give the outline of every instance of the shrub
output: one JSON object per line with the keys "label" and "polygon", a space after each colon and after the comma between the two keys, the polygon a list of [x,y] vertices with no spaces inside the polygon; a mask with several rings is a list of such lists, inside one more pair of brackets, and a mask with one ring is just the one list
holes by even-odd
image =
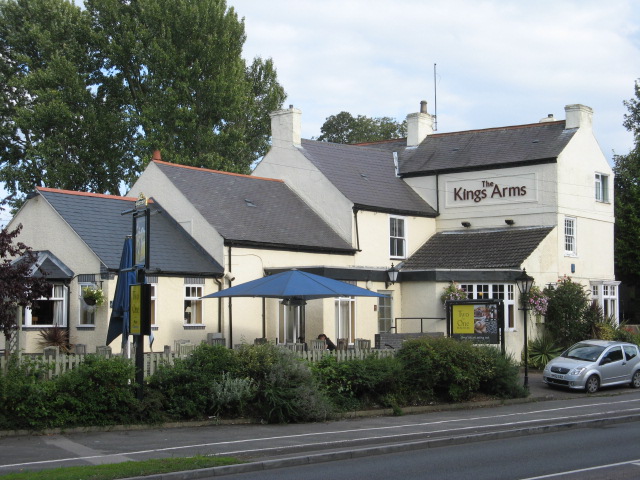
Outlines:
{"label": "shrub", "polygon": [[486,346],[477,348],[480,358],[481,370],[480,387],[480,392],[485,394],[502,398],[521,398],[526,397],[528,393],[521,383],[519,367],[513,358],[507,355],[503,355],[497,348]]}
{"label": "shrub", "polygon": [[234,374],[238,367],[236,356],[233,351],[223,346],[211,346],[203,344],[195,348],[191,355],[183,359],[176,359],[173,366],[167,365],[161,366],[156,373],[149,378],[148,385],[150,389],[158,393],[164,409],[171,418],[178,419],[192,419],[203,418],[218,414],[221,407],[215,401],[214,390],[214,384],[221,381],[225,373]]}
{"label": "shrub", "polygon": [[331,414],[333,410],[330,403],[318,385],[308,365],[300,359],[291,351],[268,344],[261,345],[243,345],[236,352],[239,364],[239,376],[252,379],[256,385],[256,395],[254,400],[251,404],[253,414],[259,418],[270,423],[279,423],[326,420]]}
{"label": "shrub", "polygon": [[467,400],[478,391],[480,380],[476,370],[478,366],[477,357],[472,344],[448,338],[413,339],[406,342],[398,353],[398,358],[402,366],[403,378],[406,391],[410,393],[413,388],[418,396],[416,400],[429,400],[460,401]]}
{"label": "shrub", "polygon": [[551,336],[547,334],[545,334],[537,338],[533,339],[528,342],[528,353],[529,357],[528,362],[529,366],[536,369],[544,369],[545,365],[552,359],[560,355],[564,349],[563,347],[557,345]]}
{"label": "shrub", "polygon": [[398,404],[399,389],[400,365],[395,357],[381,358],[370,356],[362,360],[353,360],[338,362],[335,357],[327,355],[320,361],[310,365],[320,385],[334,405],[340,410],[351,410],[378,405],[392,407]]}
{"label": "shrub", "polygon": [[223,373],[221,379],[212,384],[212,397],[213,409],[216,415],[220,415],[225,414],[231,416],[242,414],[245,410],[247,402],[255,396],[256,390],[255,384],[251,379],[241,378],[234,378],[228,373]]}
{"label": "shrub", "polygon": [[569,346],[590,336],[592,320],[589,320],[588,313],[590,303],[589,294],[581,284],[573,282],[570,277],[564,277],[559,280],[556,289],[545,289],[545,293],[549,296],[546,318],[546,330],[559,345]]}
{"label": "shrub", "polygon": [[58,394],[57,405],[66,413],[65,425],[72,426],[107,425],[139,423],[141,419],[141,408],[136,396],[136,386],[133,382],[136,369],[130,361],[121,357],[106,358],[94,355],[87,355],[83,363],[76,368],[56,378]]}

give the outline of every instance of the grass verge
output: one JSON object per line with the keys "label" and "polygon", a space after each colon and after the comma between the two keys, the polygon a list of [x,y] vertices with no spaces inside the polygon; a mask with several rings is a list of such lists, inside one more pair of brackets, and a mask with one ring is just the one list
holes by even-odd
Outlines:
{"label": "grass verge", "polygon": [[217,457],[195,456],[193,457],[157,459],[100,465],[67,467],[37,471],[14,473],[1,476],[2,480],[113,480],[139,476],[192,470],[242,463],[242,461],[232,457]]}

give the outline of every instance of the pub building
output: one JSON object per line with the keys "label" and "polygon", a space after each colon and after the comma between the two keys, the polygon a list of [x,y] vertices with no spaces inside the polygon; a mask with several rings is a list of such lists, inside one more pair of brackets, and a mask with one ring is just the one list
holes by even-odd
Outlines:
{"label": "pub building", "polygon": [[[151,217],[150,265],[145,277],[152,286],[152,326],[155,350],[216,339],[230,347],[263,339],[280,344],[304,343],[323,332],[346,349],[368,344],[388,349],[399,336],[447,335],[446,311],[440,296],[453,281],[466,291],[468,300],[500,299],[506,349],[517,357],[523,346],[523,321],[515,280],[525,269],[541,289],[567,276],[585,286],[607,315],[618,318],[618,283],[614,276],[613,247],[613,173],[593,134],[591,108],[581,105],[566,105],[564,121],[550,115],[530,124],[445,133],[433,132],[434,117],[427,112],[426,102],[421,102],[419,112],[407,115],[408,138],[367,144],[345,145],[301,139],[301,110],[292,107],[272,113],[272,147],[249,176],[167,163],[158,151],[125,198],[38,188],[9,224],[24,224],[21,240],[37,251],[51,252],[68,278],[59,284],[58,315],[34,322],[26,312],[21,315],[21,348],[38,352],[35,331],[58,325],[68,330],[71,340],[92,352],[104,345],[110,310],[109,301],[88,317],[81,301],[81,287],[90,280],[112,300],[122,241],[131,229],[119,212],[143,193],[157,213]],[[202,299],[206,294],[293,268],[333,278],[388,295],[380,298],[354,297],[319,299],[296,305],[273,298]],[[531,315],[527,333],[531,339],[544,331],[544,318]],[[121,348],[119,340],[110,345],[116,354]],[[78,213],[90,206],[94,216]]]}

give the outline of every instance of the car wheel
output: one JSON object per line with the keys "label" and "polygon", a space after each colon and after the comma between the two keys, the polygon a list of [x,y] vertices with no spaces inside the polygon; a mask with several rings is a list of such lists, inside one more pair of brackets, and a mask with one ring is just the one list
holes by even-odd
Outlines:
{"label": "car wheel", "polygon": [[595,375],[591,375],[587,380],[585,385],[585,389],[587,393],[593,393],[597,392],[600,386],[600,382],[599,378]]}
{"label": "car wheel", "polygon": [[640,370],[639,370],[635,372],[634,373],[631,380],[630,386],[633,388],[640,388]]}

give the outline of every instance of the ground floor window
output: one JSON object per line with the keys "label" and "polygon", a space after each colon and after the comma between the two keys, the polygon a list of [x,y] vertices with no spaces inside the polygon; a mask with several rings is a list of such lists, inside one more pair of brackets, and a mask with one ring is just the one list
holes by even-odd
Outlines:
{"label": "ground floor window", "polygon": [[596,301],[602,309],[605,318],[612,318],[618,321],[618,288],[619,282],[611,281],[613,282],[591,282],[591,288],[592,300]]}
{"label": "ground floor window", "polygon": [[341,297],[335,300],[336,335],[336,339],[346,339],[348,343],[354,343],[355,339],[355,299],[352,297]]}
{"label": "ground floor window", "polygon": [[305,307],[300,305],[292,305],[287,302],[281,302],[280,307],[279,336],[279,343],[304,343],[305,339],[305,326],[304,317]]}
{"label": "ground floor window", "polygon": [[392,298],[391,296],[392,292],[388,291],[378,291],[379,294],[390,295],[387,297],[378,297],[378,329],[379,333],[385,333],[390,332],[393,325],[392,302]]}
{"label": "ground floor window", "polygon": [[477,300],[497,299],[503,301],[505,328],[507,330],[513,330],[516,328],[515,321],[515,292],[513,284],[461,284],[461,286],[467,293],[468,299],[479,299]]}
{"label": "ground floor window", "polygon": [[93,282],[89,283],[83,282],[79,284],[79,324],[83,326],[91,326],[95,325],[95,319],[96,305],[90,305],[85,302],[83,298],[83,289],[89,287],[93,289],[100,288]]}
{"label": "ground floor window", "polygon": [[66,286],[61,284],[53,284],[50,298],[43,297],[35,302],[31,308],[25,308],[23,318],[23,326],[40,326],[44,327],[61,326],[67,326],[67,308],[68,290]]}
{"label": "ground floor window", "polygon": [[157,292],[158,276],[147,276],[146,281],[150,286],[151,291],[150,308],[150,322],[152,327],[158,327],[156,322]]}
{"label": "ground floor window", "polygon": [[203,296],[204,279],[185,279],[184,315],[184,325],[200,325],[203,323],[202,300],[199,299]]}

